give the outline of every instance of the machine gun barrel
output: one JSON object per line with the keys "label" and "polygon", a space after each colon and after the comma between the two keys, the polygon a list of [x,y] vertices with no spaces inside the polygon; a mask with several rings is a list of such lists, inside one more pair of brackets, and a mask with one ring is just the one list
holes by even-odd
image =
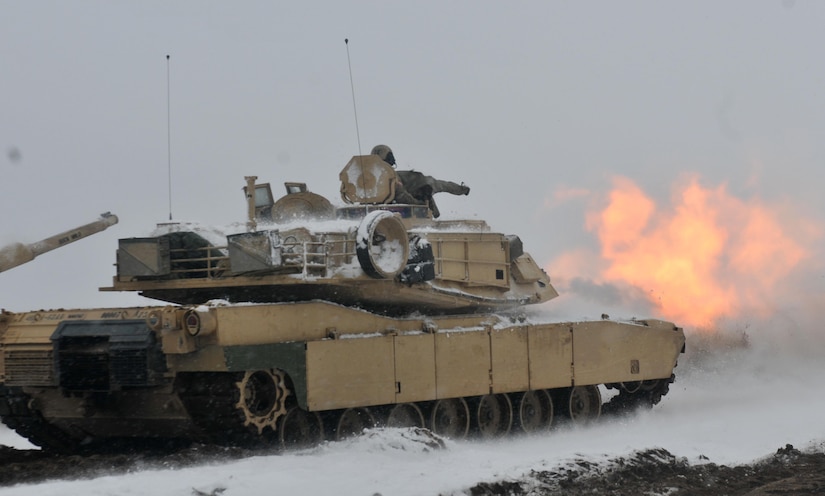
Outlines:
{"label": "machine gun barrel", "polygon": [[0,248],[0,273],[29,262],[39,255],[66,245],[96,233],[100,232],[117,223],[118,217],[106,211],[98,220],[30,244],[14,243]]}

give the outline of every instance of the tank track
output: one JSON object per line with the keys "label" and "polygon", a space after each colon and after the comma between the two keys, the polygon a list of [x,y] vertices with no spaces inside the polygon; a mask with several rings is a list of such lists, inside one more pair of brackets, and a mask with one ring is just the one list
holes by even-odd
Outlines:
{"label": "tank track", "polygon": [[237,384],[243,377],[244,373],[208,372],[177,374],[176,390],[193,422],[203,433],[205,442],[226,445],[250,447],[262,447],[275,444],[277,433],[267,429],[259,435],[256,429],[245,426],[246,416],[237,406],[240,396]]}
{"label": "tank track", "polygon": [[0,386],[0,415],[2,415],[3,423],[34,444],[47,451],[51,451],[63,454],[76,453],[80,447],[80,443],[49,423],[36,411],[30,408],[31,398],[23,392],[21,388]]}
{"label": "tank track", "polygon": [[[243,410],[238,407],[241,394],[238,384],[244,377],[244,373],[210,372],[182,373],[177,375],[175,389],[193,422],[201,433],[198,439],[187,440],[220,445],[250,448],[271,448],[279,445],[277,431],[268,427],[259,432],[260,428],[249,424]],[[0,386],[0,412],[6,425],[44,450],[60,454],[71,454],[94,449],[94,440],[78,440],[46,421],[37,410],[31,408],[31,398],[18,387]],[[619,393],[601,406],[602,415],[618,415],[630,413],[638,409],[654,407],[668,392],[675,378],[672,374],[669,378],[629,385],[617,384],[607,384],[608,388],[618,389]],[[326,419],[323,424],[329,428],[340,411],[331,411],[322,414]],[[429,415],[430,405],[426,402],[418,406]],[[289,396],[289,404],[294,405],[294,396]],[[326,438],[332,438],[332,432],[327,432]]]}
{"label": "tank track", "polygon": [[670,384],[675,381],[675,375],[671,374],[670,378],[657,380],[649,382],[644,380],[639,386],[637,390],[630,390],[622,385],[614,384],[607,386],[610,388],[615,388],[619,390],[619,394],[615,396],[602,406],[602,412],[605,414],[622,414],[629,413],[641,408],[651,408],[660,402],[661,400],[669,391]]}
{"label": "tank track", "polygon": [[[218,444],[257,448],[278,446],[278,431],[268,428],[259,433],[258,429],[245,423],[246,419],[244,414],[238,406],[240,395],[238,384],[244,373],[201,373],[179,374],[177,388],[178,393],[193,421],[205,433],[205,441]],[[672,375],[668,378],[642,382],[635,388],[624,387],[620,384],[610,384],[605,386],[618,389],[619,393],[601,406],[601,414],[606,415],[627,414],[639,409],[650,408],[659,403],[669,391],[670,384],[674,382],[676,376]],[[334,439],[334,433],[329,429],[334,425],[343,410],[322,412],[327,439]],[[417,403],[428,419],[432,406],[432,402]],[[370,408],[377,415],[376,420],[382,418],[382,407]],[[294,396],[290,396],[289,404],[294,404]],[[562,416],[566,413],[555,412]]]}

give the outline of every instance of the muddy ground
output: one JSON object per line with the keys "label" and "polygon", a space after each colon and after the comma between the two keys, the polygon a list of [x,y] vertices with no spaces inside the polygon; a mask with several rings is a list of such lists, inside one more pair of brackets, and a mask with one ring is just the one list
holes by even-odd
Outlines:
{"label": "muddy ground", "polygon": [[[778,449],[776,453],[754,464],[729,467],[712,463],[693,464],[662,449],[648,450],[629,456],[596,463],[591,460],[579,460],[553,471],[534,472],[521,479],[478,484],[467,491],[474,496],[483,495],[543,496],[548,495],[629,495],[703,496],[737,495],[760,496],[825,494],[825,452],[802,452],[788,445]],[[0,487],[54,479],[86,479],[106,475],[162,468],[170,469],[262,454],[247,450],[197,445],[177,450],[151,450],[128,454],[103,454],[64,456],[52,455],[34,450],[18,450],[0,446]]]}
{"label": "muddy ground", "polygon": [[825,453],[803,453],[788,445],[758,463],[730,467],[711,463],[689,464],[686,459],[676,457],[664,449],[646,450],[630,457],[616,458],[604,463],[582,460],[554,471],[533,472],[528,478],[518,481],[505,481],[489,484],[479,484],[471,489],[471,495],[526,495],[537,496],[554,495],[577,496],[581,495],[650,496],[732,496],[820,495],[825,494]]}

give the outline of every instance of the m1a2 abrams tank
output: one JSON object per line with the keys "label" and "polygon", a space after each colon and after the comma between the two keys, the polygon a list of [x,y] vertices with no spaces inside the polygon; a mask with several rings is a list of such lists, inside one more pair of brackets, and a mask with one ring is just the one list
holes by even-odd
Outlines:
{"label": "m1a2 abrams tank", "polygon": [[154,438],[250,445],[306,445],[350,435],[372,425],[425,426],[442,435],[461,439],[472,432],[484,438],[504,435],[512,430],[531,432],[547,429],[558,416],[588,423],[602,412],[601,385],[618,391],[605,409],[656,404],[667,392],[685,336],[673,323],[655,320],[546,323],[529,321],[516,313],[524,305],[544,302],[557,295],[548,276],[523,249],[519,238],[494,232],[482,221],[441,221],[433,219],[428,198],[420,203],[398,203],[398,174],[376,155],[355,156],[340,173],[343,206],[337,207],[299,183],[286,183],[287,194],[275,202],[269,185],[247,178],[248,222],[225,230],[190,224],[163,224],[149,237],[120,239],[117,255],[117,273],[107,291],[134,291],[170,304],[156,307],[61,310],[3,314],[0,318],[0,341],[2,345],[0,413],[7,424],[42,447],[70,451],[95,443]]}

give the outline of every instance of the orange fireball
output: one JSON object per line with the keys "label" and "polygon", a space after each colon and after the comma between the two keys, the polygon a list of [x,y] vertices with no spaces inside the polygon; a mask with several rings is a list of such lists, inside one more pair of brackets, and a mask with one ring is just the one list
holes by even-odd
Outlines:
{"label": "orange fireball", "polygon": [[[720,318],[767,309],[776,283],[787,276],[808,254],[808,250],[788,231],[795,220],[780,220],[780,211],[757,200],[742,200],[728,193],[725,185],[709,188],[703,187],[694,176],[675,189],[671,205],[660,206],[629,179],[618,177],[602,207],[587,214],[586,227],[598,236],[602,270],[595,276],[596,282],[630,285],[642,289],[663,317],[685,326],[707,328]],[[559,260],[573,260],[574,256],[566,253]]]}

